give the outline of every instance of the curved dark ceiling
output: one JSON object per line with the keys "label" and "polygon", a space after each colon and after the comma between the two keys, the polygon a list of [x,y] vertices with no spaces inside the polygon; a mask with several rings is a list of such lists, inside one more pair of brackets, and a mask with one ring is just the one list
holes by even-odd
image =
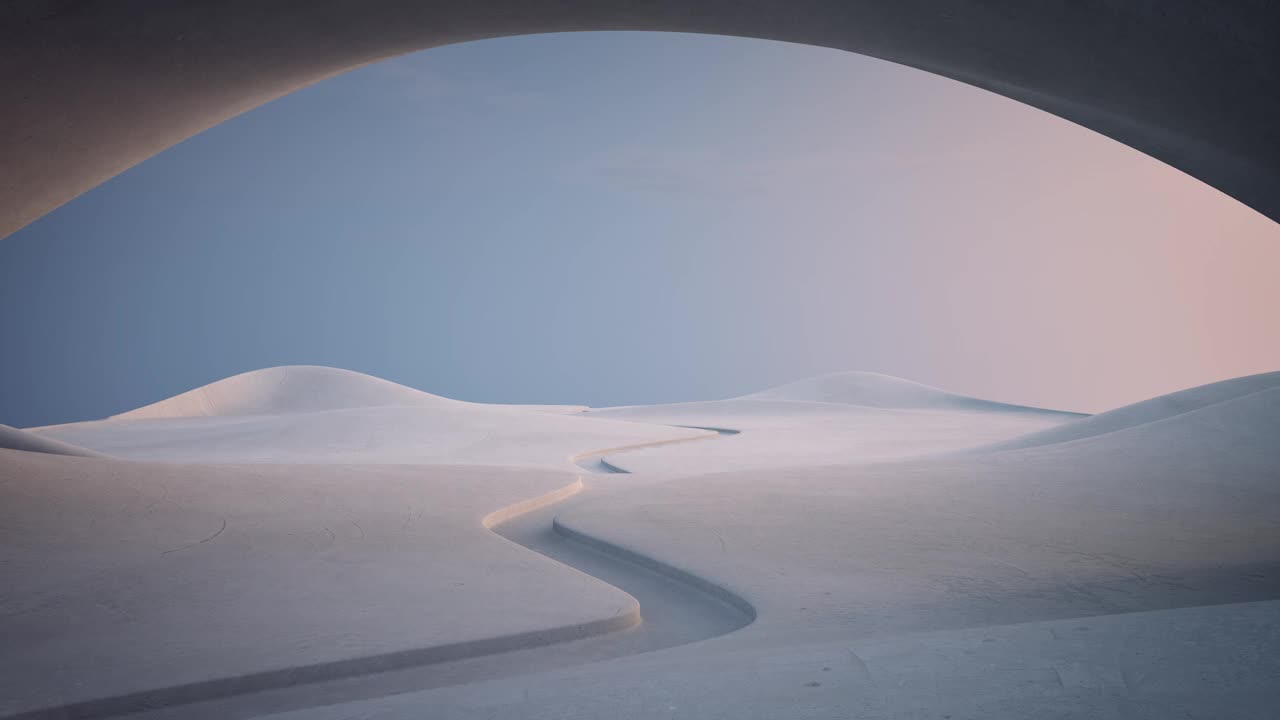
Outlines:
{"label": "curved dark ceiling", "polygon": [[747,36],[838,48],[921,68],[1011,97],[1094,129],[1164,161],[1235,197],[1272,218],[1280,220],[1280,3],[1273,0],[582,0],[8,0],[0,5],[0,238],[5,236],[119,172],[227,118],[325,77],[397,54],[444,44],[506,35],[585,30],[659,30]]}

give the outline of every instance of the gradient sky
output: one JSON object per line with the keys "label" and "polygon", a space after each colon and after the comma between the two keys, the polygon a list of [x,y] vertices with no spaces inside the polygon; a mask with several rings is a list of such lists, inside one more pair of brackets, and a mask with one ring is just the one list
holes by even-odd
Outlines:
{"label": "gradient sky", "polygon": [[1032,108],[949,80],[848,53],[782,43],[681,34],[585,33],[506,38],[441,48],[367,67],[288,96],[206,132],[121,175],[0,243],[0,423],[27,426],[103,417],[242,371],[280,364],[324,364],[361,371],[452,397],[478,401],[631,404],[733,396],[816,373],[849,369],[881,371],[985,398],[1093,412],[1191,385],[1280,368],[1280,226],[1220,193],[1125,146]]}

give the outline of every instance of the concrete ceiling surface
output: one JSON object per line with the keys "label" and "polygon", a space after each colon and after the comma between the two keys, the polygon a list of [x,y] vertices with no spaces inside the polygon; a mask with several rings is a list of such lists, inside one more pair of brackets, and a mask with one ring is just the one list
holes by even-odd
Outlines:
{"label": "concrete ceiling surface", "polygon": [[678,31],[764,38],[842,49],[917,67],[1008,96],[1084,125],[1181,169],[1274,219],[1280,219],[1280,3],[1264,0],[657,0],[9,0],[0,11],[0,238],[11,233],[111,177],[182,140],[262,103],[343,71],[406,52],[469,40],[532,33],[602,30]]}

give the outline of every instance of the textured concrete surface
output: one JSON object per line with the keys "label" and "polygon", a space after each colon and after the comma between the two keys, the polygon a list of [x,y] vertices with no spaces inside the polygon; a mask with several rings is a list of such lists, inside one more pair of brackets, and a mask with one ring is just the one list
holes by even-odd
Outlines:
{"label": "textured concrete surface", "polygon": [[1269,2],[1119,2],[923,0],[472,0],[422,2],[418,0],[176,0],[160,3],[149,0],[21,0],[0,5],[0,168],[0,238],[172,144],[261,103],[345,70],[404,52],[487,37],[580,30],[663,30],[758,37],[844,49],[935,72],[1031,104],[1124,142],[1204,181],[1271,217],[1280,219],[1280,38],[1280,6]]}

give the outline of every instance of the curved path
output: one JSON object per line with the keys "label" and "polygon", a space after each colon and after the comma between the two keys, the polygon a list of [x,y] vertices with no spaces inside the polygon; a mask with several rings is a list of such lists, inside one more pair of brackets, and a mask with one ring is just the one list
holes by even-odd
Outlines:
{"label": "curved path", "polygon": [[[678,568],[637,553],[604,540],[564,527],[555,520],[564,503],[586,487],[581,478],[554,499],[549,496],[492,514],[484,521],[490,529],[507,539],[617,587],[637,599],[643,620],[628,632],[611,635],[607,644],[598,644],[596,651],[615,657],[681,645],[729,633],[751,623],[757,614],[749,603],[728,590]],[[692,428],[716,432],[712,435],[630,445],[581,454],[572,458],[578,466],[593,470],[592,459],[600,464],[599,474],[628,473],[603,459],[607,455],[714,438],[739,431],[715,428]],[[569,664],[579,657],[580,648],[567,647],[542,653],[556,657],[539,659],[537,668],[544,669],[547,661]]]}
{"label": "curved path", "polygon": [[[198,684],[164,689],[10,716],[4,720],[30,720],[119,717],[230,720],[516,675],[605,660],[686,644],[726,634],[750,624],[755,618],[755,608],[732,592],[684,571],[597,538],[562,527],[554,521],[563,506],[588,488],[582,476],[557,491],[494,511],[481,522],[502,537],[619,588],[635,598],[641,611],[524,636],[490,638],[460,647],[432,648]],[[609,448],[577,455],[571,460],[590,471],[592,459],[633,450],[718,437],[735,431],[715,428],[717,434]]]}

